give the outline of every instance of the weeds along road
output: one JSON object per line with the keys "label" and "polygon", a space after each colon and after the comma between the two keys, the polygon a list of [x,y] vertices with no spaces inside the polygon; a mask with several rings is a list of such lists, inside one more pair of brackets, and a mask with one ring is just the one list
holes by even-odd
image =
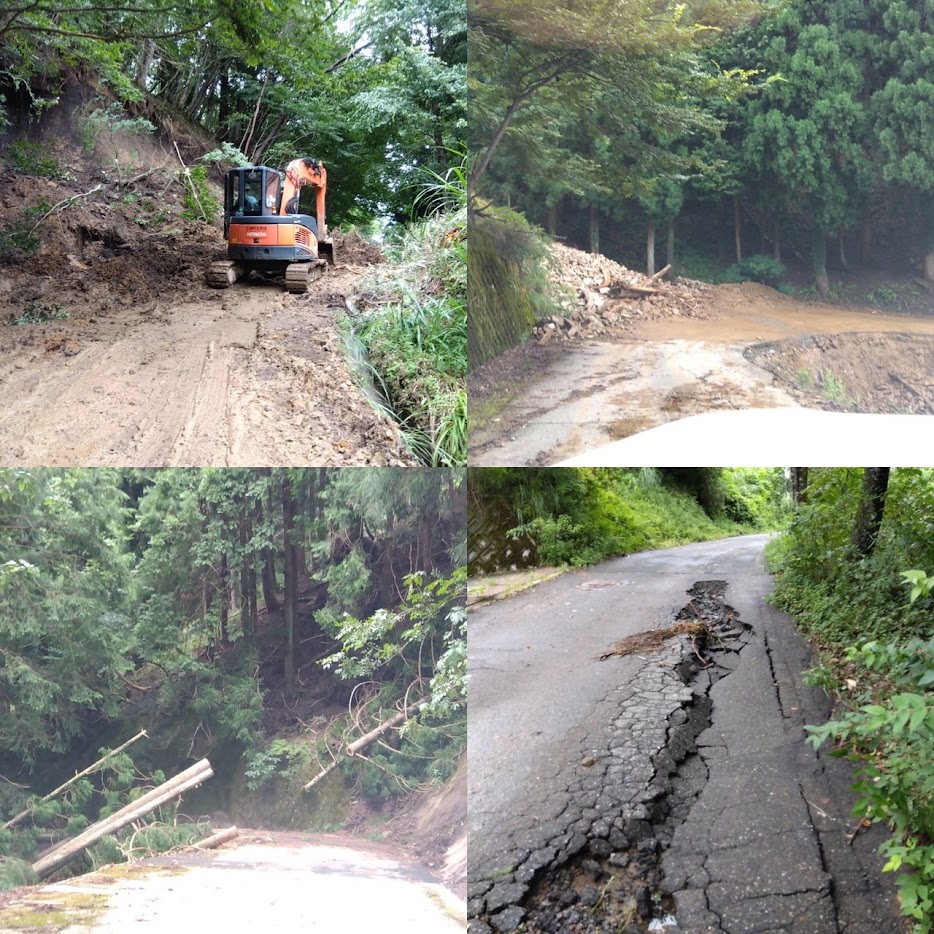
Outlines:
{"label": "weeds along road", "polygon": [[568,574],[471,614],[468,664],[470,675],[469,904],[472,934],[494,931],[565,932],[643,931],[664,919],[686,932],[822,934],[899,931],[892,891],[881,873],[876,829],[855,832],[848,765],[813,751],[805,742],[804,724],[826,720],[828,708],[822,691],[802,686],[801,671],[811,663],[809,650],[787,616],[764,602],[772,586],[762,558],[767,536],[751,536],[638,554]]}
{"label": "weeds along road", "polygon": [[0,932],[25,931],[42,934],[67,928],[70,934],[124,934],[137,931],[155,934],[183,934],[194,931],[251,934],[258,932],[355,932],[380,931],[389,934],[456,934],[466,929],[463,904],[425,871],[386,845],[293,833],[242,831],[237,845],[212,853],[187,853],[107,868],[62,883],[21,890],[0,911]]}
{"label": "weeds along road", "polygon": [[92,304],[73,312],[71,319],[0,329],[0,442],[10,466],[82,466],[409,465],[413,463],[394,425],[372,408],[349,371],[334,315],[361,271],[338,267],[313,284],[306,295],[288,295],[280,284],[242,284],[217,292],[198,282],[155,300],[97,315]]}

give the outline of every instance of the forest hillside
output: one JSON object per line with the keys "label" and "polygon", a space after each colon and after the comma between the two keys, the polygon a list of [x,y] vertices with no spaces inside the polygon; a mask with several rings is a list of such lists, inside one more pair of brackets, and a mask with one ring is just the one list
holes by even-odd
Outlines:
{"label": "forest hillside", "polygon": [[30,879],[35,856],[200,760],[209,759],[215,778],[185,797],[179,812],[167,805],[127,831],[106,836],[83,857],[93,866],[189,841],[212,824],[301,831],[348,830],[401,843],[439,871],[451,846],[447,882],[458,885],[466,816],[466,653],[464,477],[448,470],[21,470],[0,471],[0,735],[0,809],[8,823],[0,832],[0,879],[6,888]]}

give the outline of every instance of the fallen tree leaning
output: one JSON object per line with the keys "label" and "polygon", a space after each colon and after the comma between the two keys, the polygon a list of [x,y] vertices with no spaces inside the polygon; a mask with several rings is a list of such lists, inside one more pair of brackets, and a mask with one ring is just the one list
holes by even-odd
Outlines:
{"label": "fallen tree leaning", "polygon": [[32,867],[39,878],[44,878],[70,862],[88,847],[103,837],[112,834],[183,793],[201,784],[214,775],[208,759],[202,759],[186,770],[104,819],[93,824],[76,837],[61,843],[42,854]]}

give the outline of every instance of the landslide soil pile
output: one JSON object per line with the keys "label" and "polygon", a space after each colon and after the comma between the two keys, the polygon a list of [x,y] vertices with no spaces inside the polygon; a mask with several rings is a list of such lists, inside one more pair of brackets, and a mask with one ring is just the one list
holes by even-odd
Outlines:
{"label": "landslide soil pile", "polygon": [[568,294],[561,304],[564,315],[551,316],[538,322],[532,338],[543,344],[555,339],[564,341],[592,337],[605,337],[626,332],[634,321],[670,317],[707,317],[706,305],[712,286],[697,281],[680,278],[669,281],[661,275],[650,277],[634,271],[599,254],[590,254],[559,244],[552,244],[556,283]]}

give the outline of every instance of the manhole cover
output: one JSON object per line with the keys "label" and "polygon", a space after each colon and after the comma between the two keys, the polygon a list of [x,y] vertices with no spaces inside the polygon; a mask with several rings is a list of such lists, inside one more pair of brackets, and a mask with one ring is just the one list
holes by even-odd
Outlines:
{"label": "manhole cover", "polygon": [[581,583],[582,584],[577,585],[579,589],[590,590],[602,590],[620,586],[623,581],[611,580],[595,580]]}

